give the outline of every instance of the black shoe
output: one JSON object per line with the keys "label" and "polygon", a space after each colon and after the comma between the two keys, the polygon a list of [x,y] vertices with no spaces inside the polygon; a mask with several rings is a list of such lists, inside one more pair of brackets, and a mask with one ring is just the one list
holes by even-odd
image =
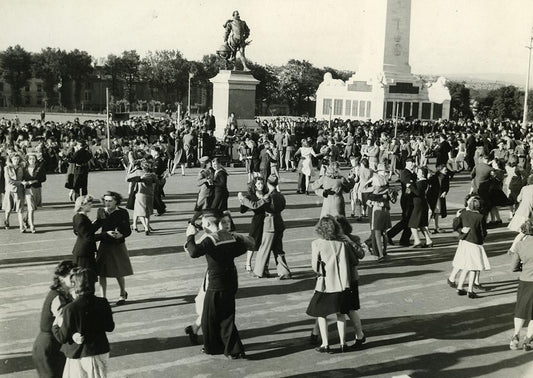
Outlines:
{"label": "black shoe", "polygon": [[463,296],[467,295],[467,291],[462,289],[458,289],[457,292],[457,293],[459,296]]}
{"label": "black shoe", "polygon": [[358,339],[356,338],[355,342],[352,347],[355,349],[359,349],[363,347],[363,345],[366,341],[366,335],[364,335],[362,339]]}
{"label": "black shoe", "polygon": [[331,351],[329,347],[329,346],[322,346],[315,348],[316,351],[320,353],[331,353]]}
{"label": "black shoe", "polygon": [[339,349],[339,353],[345,353],[349,351],[349,349],[347,345],[345,344],[341,344]]}
{"label": "black shoe", "polygon": [[471,291],[473,292],[468,292],[468,298],[473,299],[478,298],[478,296],[475,292]]}
{"label": "black shoe", "polygon": [[186,327],[184,331],[189,337],[189,338],[191,345],[198,345],[198,336],[196,333],[195,334],[191,325],[190,325]]}
{"label": "black shoe", "polygon": [[209,355],[212,353],[208,353],[210,352],[206,350],[205,347],[202,347],[201,349],[201,353]]}
{"label": "black shoe", "polygon": [[447,282],[448,286],[450,286],[452,288],[457,288],[457,286],[455,282],[450,280],[448,277]]}
{"label": "black shoe", "polygon": [[319,339],[318,341],[319,336],[318,335],[314,335],[312,332],[309,338],[309,341],[311,345],[318,345],[319,343]]}
{"label": "black shoe", "polygon": [[227,355],[228,359],[234,360],[239,359],[246,359],[246,356],[244,352],[239,353],[235,354],[233,354],[228,356]]}
{"label": "black shoe", "polygon": [[524,351],[528,351],[532,350],[533,347],[532,342],[532,338],[525,337],[523,344],[523,349]]}
{"label": "black shoe", "polygon": [[119,299],[116,303],[117,306],[124,305],[128,297],[128,293],[126,292],[124,292],[124,293],[120,295]]}
{"label": "black shoe", "polygon": [[403,247],[407,247],[411,246],[411,243],[409,242],[404,242],[400,241],[399,245]]}

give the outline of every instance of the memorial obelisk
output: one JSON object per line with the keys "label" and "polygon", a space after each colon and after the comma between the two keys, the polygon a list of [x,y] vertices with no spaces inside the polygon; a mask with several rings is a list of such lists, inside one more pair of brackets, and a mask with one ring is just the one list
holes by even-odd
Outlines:
{"label": "memorial obelisk", "polygon": [[398,118],[431,120],[448,119],[450,110],[450,96],[443,77],[434,82],[426,82],[412,73],[409,61],[411,5],[411,0],[368,0],[363,2],[364,15],[363,20],[364,31],[362,37],[362,50],[361,61],[355,73],[347,82],[333,79],[331,74],[327,72],[317,91],[316,118],[336,118],[374,121],[384,119]]}

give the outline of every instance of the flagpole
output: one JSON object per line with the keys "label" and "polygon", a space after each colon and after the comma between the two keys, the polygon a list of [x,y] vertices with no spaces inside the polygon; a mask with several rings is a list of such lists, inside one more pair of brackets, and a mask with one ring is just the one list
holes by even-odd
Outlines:
{"label": "flagpole", "polygon": [[524,98],[523,117],[523,125],[524,129],[527,125],[528,113],[528,97],[530,77],[531,65],[531,54],[533,47],[533,27],[532,30],[532,34],[530,38],[530,41],[529,46],[524,46],[529,50],[528,53],[528,67],[526,79],[525,94]]}
{"label": "flagpole", "polygon": [[109,90],[106,86],[106,125],[107,143],[107,147],[109,151],[110,149],[110,135],[109,116]]}
{"label": "flagpole", "polygon": [[187,109],[189,117],[191,117],[191,83],[192,73],[190,72],[189,71],[188,89],[188,105]]}

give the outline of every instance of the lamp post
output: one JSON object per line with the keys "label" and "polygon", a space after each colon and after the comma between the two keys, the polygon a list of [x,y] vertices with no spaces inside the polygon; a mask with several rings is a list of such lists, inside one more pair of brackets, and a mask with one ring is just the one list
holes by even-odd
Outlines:
{"label": "lamp post", "polygon": [[533,28],[532,28],[529,46],[525,46],[528,50],[528,66],[526,79],[525,94],[524,101],[523,122],[523,127],[526,127],[527,123],[528,103],[529,82],[530,78],[531,64],[531,52],[533,48]]}

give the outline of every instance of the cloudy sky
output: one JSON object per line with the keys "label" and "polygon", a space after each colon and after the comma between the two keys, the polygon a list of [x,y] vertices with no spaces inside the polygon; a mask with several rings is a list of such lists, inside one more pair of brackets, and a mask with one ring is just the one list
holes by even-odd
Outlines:
{"label": "cloudy sky", "polygon": [[[142,55],[150,50],[165,49],[178,49],[189,59],[200,59],[203,55],[214,52],[222,42],[224,21],[230,17],[233,10],[239,10],[242,18],[250,26],[252,43],[247,50],[247,56],[252,60],[264,64],[282,64],[291,58],[308,60],[318,67],[328,66],[341,69],[356,70],[359,62],[363,31],[360,21],[364,10],[362,0],[106,0],[0,0],[0,11],[2,15],[2,30],[0,34],[0,51],[16,43],[35,53],[44,47],[58,47],[68,50],[76,48],[87,51],[95,57],[104,57],[110,53],[119,54],[125,50],[135,49]],[[410,62],[414,73],[423,74],[502,73],[525,74],[527,67],[527,48],[533,24],[533,0],[412,0]]]}

